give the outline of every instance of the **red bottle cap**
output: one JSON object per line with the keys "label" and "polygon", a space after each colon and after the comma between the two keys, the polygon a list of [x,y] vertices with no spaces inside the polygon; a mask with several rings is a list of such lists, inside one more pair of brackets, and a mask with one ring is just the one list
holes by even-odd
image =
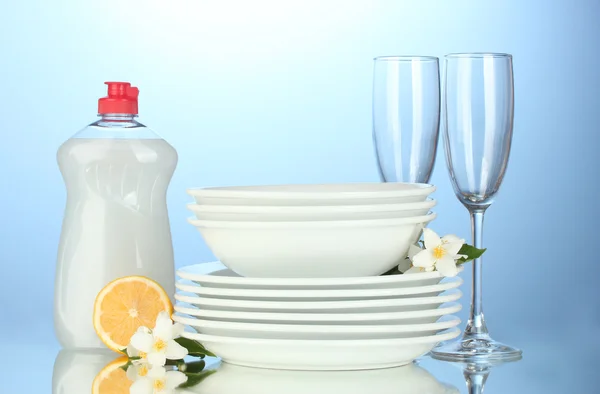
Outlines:
{"label": "red bottle cap", "polygon": [[126,82],[105,82],[108,87],[108,96],[98,99],[98,114],[138,114],[138,101],[139,89],[136,87],[132,87],[130,83]]}

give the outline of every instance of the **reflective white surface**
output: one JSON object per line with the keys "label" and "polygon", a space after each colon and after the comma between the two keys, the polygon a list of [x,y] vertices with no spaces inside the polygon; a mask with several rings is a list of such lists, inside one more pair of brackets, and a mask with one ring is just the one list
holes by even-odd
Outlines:
{"label": "reflective white surface", "polygon": [[[332,393],[409,394],[468,393],[463,366],[439,361],[424,357],[415,364],[402,367],[381,370],[346,372],[275,371],[221,364],[217,372],[198,385],[182,392],[188,393],[229,394],[235,391],[256,394]],[[535,394],[596,393],[600,385],[592,353],[593,348],[569,351],[564,344],[533,341],[525,348],[525,358],[520,361],[492,367],[485,383],[485,394]],[[95,375],[117,356],[111,353],[65,352],[58,353],[58,344],[41,344],[21,345],[22,352],[16,352],[17,344],[8,346],[13,352],[12,362],[2,360],[2,392],[29,393],[48,393],[52,387],[52,394],[74,394],[89,393]],[[208,368],[219,367],[218,359],[207,359]],[[557,358],[555,351],[570,357]],[[6,343],[2,342],[3,348],[7,349]]]}
{"label": "reflective white surface", "polygon": [[[527,332],[520,336],[508,336],[501,339],[513,342],[524,349],[524,358],[520,361],[494,367],[489,375],[485,384],[485,394],[534,394],[596,393],[600,388],[600,376],[597,372],[597,353],[600,349],[600,342],[590,336],[586,346],[573,346],[555,326],[548,326],[543,332],[534,336]],[[84,394],[89,392],[95,374],[106,364],[119,356],[112,353],[64,352],[59,355],[60,348],[53,335],[51,326],[39,326],[38,335],[33,327],[25,327],[12,335],[0,337],[0,348],[5,353],[0,362],[1,393],[39,393]],[[439,361],[425,357],[418,360],[417,365],[425,370],[438,381],[457,388],[461,394],[468,393],[461,366]],[[286,389],[281,389],[280,394],[293,393],[294,382]],[[248,388],[245,392],[256,394],[261,393]],[[365,394],[378,394],[372,390],[365,390]],[[400,388],[395,393],[403,394]]]}

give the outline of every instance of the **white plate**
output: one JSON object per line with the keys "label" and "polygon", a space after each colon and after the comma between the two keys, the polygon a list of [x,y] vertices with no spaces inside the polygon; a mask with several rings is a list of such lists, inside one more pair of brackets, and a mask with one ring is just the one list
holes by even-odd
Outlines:
{"label": "white plate", "polygon": [[349,183],[347,184],[307,184],[285,185],[251,186],[200,188],[187,189],[187,193],[193,196],[197,204],[216,205],[260,205],[264,206],[275,205],[295,206],[320,205],[333,205],[392,204],[424,201],[428,196],[436,190],[435,186],[426,184],[408,183]]}
{"label": "white plate", "polygon": [[399,204],[353,205],[327,206],[248,206],[214,205],[187,204],[187,208],[193,212],[197,219],[204,220],[262,221],[294,221],[349,220],[396,218],[426,215],[436,204],[435,199],[422,202]]}
{"label": "white plate", "polygon": [[197,306],[202,309],[211,310],[233,311],[294,313],[301,312],[352,313],[389,312],[419,310],[437,307],[442,303],[455,301],[463,294],[458,291],[458,293],[441,294],[437,296],[390,299],[329,301],[287,301],[283,302],[263,300],[259,301],[236,300],[200,297],[190,293],[175,293],[176,300]]}
{"label": "white plate", "polygon": [[249,323],[214,321],[182,316],[177,314],[172,316],[174,321],[191,327],[201,334],[243,338],[294,339],[301,340],[308,339],[331,340],[404,338],[433,335],[447,329],[456,327],[460,323],[460,319],[455,316],[445,316],[437,322],[426,324],[363,325],[304,325]]}
{"label": "white plate", "polygon": [[212,298],[238,300],[265,300],[285,302],[292,301],[332,301],[353,300],[401,298],[412,298],[412,296],[436,296],[445,291],[459,287],[463,281],[461,277],[455,277],[444,283],[434,285],[413,287],[380,289],[371,289],[311,290],[288,290],[238,289],[207,288],[196,285],[192,282],[188,283],[180,281],[176,283],[176,289],[186,292],[194,293],[204,298]]}
{"label": "white plate", "polygon": [[359,371],[302,371],[263,369],[252,368],[225,363],[221,363],[217,371],[204,379],[201,384],[185,389],[178,389],[176,393],[195,394],[352,394],[461,394],[457,388],[443,383],[424,369],[414,364],[410,364],[402,367]]}
{"label": "white plate", "polygon": [[429,336],[395,339],[341,340],[290,340],[222,337],[186,332],[182,333],[184,337],[200,341],[207,348],[227,362],[234,364],[255,367],[278,369],[313,370],[353,370],[387,368],[407,364],[430,351],[437,343],[456,338],[460,333],[460,329],[452,329],[447,332]]}
{"label": "white plate", "polygon": [[377,276],[390,270],[406,257],[410,245],[416,243],[424,226],[436,218],[436,213],[408,218],[360,220],[275,222],[221,221],[198,220],[188,217],[188,222],[195,226],[212,252],[222,263],[244,277],[299,278],[331,278]]}
{"label": "white plate", "polygon": [[208,320],[231,322],[240,322],[288,324],[320,325],[324,324],[331,325],[360,325],[421,324],[434,323],[442,316],[457,313],[463,308],[459,303],[452,302],[436,307],[411,311],[389,312],[355,313],[286,313],[230,311],[199,309],[176,304],[174,308],[176,312]]}
{"label": "white plate", "polygon": [[[190,280],[204,287],[240,289],[286,289],[290,290],[319,289],[362,289],[385,288],[396,288],[431,285],[438,284],[443,278],[437,271],[429,272],[424,272],[402,275],[371,276],[367,277],[341,278],[254,278],[242,277],[219,262],[212,262],[187,266],[177,270],[177,275],[184,279]],[[459,266],[460,273],[465,267]]]}

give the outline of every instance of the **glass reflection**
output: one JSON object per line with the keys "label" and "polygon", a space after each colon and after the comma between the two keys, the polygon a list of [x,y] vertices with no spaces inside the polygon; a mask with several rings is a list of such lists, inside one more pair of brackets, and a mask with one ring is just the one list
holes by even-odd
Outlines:
{"label": "glass reflection", "polygon": [[453,362],[451,363],[462,370],[467,388],[469,394],[483,394],[485,384],[493,368],[506,364],[521,360],[522,356],[518,358],[508,361],[493,360],[473,362]]}

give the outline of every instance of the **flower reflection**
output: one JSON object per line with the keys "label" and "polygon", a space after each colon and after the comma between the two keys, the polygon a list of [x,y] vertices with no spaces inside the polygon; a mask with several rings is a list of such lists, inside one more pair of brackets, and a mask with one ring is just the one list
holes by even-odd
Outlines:
{"label": "flower reflection", "polygon": [[[127,377],[134,382],[130,387],[130,394],[153,394],[158,393],[163,394],[173,394],[176,388],[188,380],[187,376],[183,373],[178,371],[168,371],[163,367],[154,366],[149,369],[147,369],[141,374],[139,374],[137,369],[141,366],[133,365],[129,367]],[[134,373],[130,374],[131,369],[135,371]],[[146,365],[142,365],[141,368],[146,367]]]}
{"label": "flower reflection", "polygon": [[[102,351],[86,350],[62,350],[55,360],[53,376],[53,394],[80,394],[84,393],[101,394],[130,394],[132,387],[139,377],[148,379],[142,379],[137,388],[138,392],[171,392],[172,388],[186,381],[183,386],[191,387],[197,385],[213,373],[218,360],[213,358],[172,366],[168,366],[166,371],[162,366],[160,376],[150,374],[151,370],[145,371],[138,369],[147,365],[138,364],[134,365],[126,357],[116,356],[114,352],[106,350]],[[143,385],[149,381],[152,385],[151,390]],[[178,367],[183,372],[175,372]]]}

